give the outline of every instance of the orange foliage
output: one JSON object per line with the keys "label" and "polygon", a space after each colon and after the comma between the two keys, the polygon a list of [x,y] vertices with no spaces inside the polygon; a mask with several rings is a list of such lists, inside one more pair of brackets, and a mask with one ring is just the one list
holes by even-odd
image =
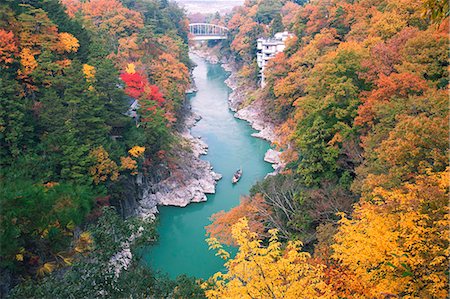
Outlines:
{"label": "orange foliage", "polygon": [[20,61],[22,66],[22,70],[20,71],[19,71],[21,75],[25,75],[26,76],[30,74],[38,65],[38,64],[30,49],[29,48],[25,48],[21,51],[20,56],[21,60]]}
{"label": "orange foliage", "polygon": [[36,9],[30,6],[26,5],[27,11],[19,16],[18,20],[21,25],[19,35],[20,45],[22,49],[27,48],[33,56],[41,53],[43,49],[56,50],[59,38],[57,27],[48,17],[46,12],[41,9]]}
{"label": "orange foliage", "polygon": [[169,93],[171,88],[176,88],[179,93],[184,93],[186,86],[187,81],[188,83],[189,73],[187,67],[176,59],[172,54],[164,53],[159,56],[157,60],[153,62],[152,69],[152,74],[154,79],[158,86],[162,89],[163,93]]}
{"label": "orange foliage", "polygon": [[385,40],[393,36],[407,26],[407,20],[396,12],[392,11],[381,12],[377,11],[373,17],[371,22],[372,22],[369,33],[373,35],[378,36]]}
{"label": "orange foliage", "polygon": [[265,229],[264,222],[267,218],[265,214],[269,213],[269,206],[264,201],[262,194],[257,194],[253,197],[242,197],[239,205],[227,212],[221,211],[212,215],[211,218],[212,223],[205,228],[211,237],[218,239],[222,243],[231,245],[233,244],[232,231],[232,226],[245,216],[248,220],[248,224],[251,231],[258,233],[259,236],[264,235]]}
{"label": "orange foliage", "polygon": [[77,12],[81,10],[82,6],[82,2],[79,0],[61,0],[61,2],[65,5],[66,9],[66,12],[71,18],[74,17]]}
{"label": "orange foliage", "polygon": [[364,125],[362,124],[372,125],[375,117],[374,112],[375,106],[382,105],[389,101],[394,97],[398,97],[402,98],[423,93],[428,87],[425,80],[413,74],[407,73],[400,73],[402,74],[393,73],[392,75],[388,76],[381,74],[377,82],[377,88],[372,91],[363,101],[364,103],[358,108],[358,117],[355,118],[355,124],[358,125]]}
{"label": "orange foliage", "polygon": [[140,48],[138,44],[138,34],[134,33],[129,36],[119,38],[118,43],[118,48],[117,55],[113,55],[114,59],[118,61],[120,66],[126,62],[133,61],[137,61],[145,54]]}
{"label": "orange foliage", "polygon": [[[189,85],[189,72],[186,66],[169,53],[164,53],[159,56],[157,60],[153,61],[151,68],[152,77],[156,84],[167,99],[177,100],[182,99]],[[175,108],[172,101],[166,101],[164,107],[167,113],[174,115],[175,113]],[[158,95],[159,91],[156,93],[152,90],[151,94]],[[174,120],[175,118],[171,116],[170,119]]]}
{"label": "orange foliage", "polygon": [[117,0],[90,0],[82,3],[82,10],[86,18],[90,21],[99,29],[108,32],[111,36],[124,37],[131,35],[133,33],[137,33],[140,28],[143,28],[143,20],[140,13],[129,9],[123,6],[121,2]]}
{"label": "orange foliage", "polygon": [[128,151],[130,155],[136,158],[137,158],[141,156],[142,156],[145,151],[145,147],[137,146],[135,146]]}
{"label": "orange foliage", "polygon": [[282,22],[285,28],[290,28],[295,23],[296,17],[301,6],[293,2],[288,1],[281,9],[282,18]]}
{"label": "orange foliage", "polygon": [[72,35],[69,33],[63,32],[59,34],[59,41],[57,45],[57,50],[61,52],[75,52],[77,51],[79,47],[79,43],[77,39]]}
{"label": "orange foliage", "polygon": [[137,162],[130,157],[128,156],[125,157],[121,157],[120,159],[121,163],[121,169],[124,170],[131,170],[131,174],[134,175],[138,174],[137,169]]}
{"label": "orange foliage", "polygon": [[59,60],[54,62],[61,67],[61,69],[67,68],[71,66],[72,62],[71,60],[67,59],[62,59],[64,60]]}
{"label": "orange foliage", "polygon": [[166,35],[162,35],[157,37],[156,41],[159,45],[163,47],[163,51],[172,55],[176,58],[178,59],[182,58],[182,50],[180,46],[181,42],[180,40],[175,40],[175,39],[171,37]]}
{"label": "orange foliage", "polygon": [[397,125],[390,133],[388,139],[382,142],[376,152],[381,160],[391,172],[400,175],[406,175],[403,179],[407,180],[420,166],[442,168],[448,163],[448,144],[447,139],[449,135],[448,118],[430,118],[424,114],[420,114],[415,116],[400,116]]}
{"label": "orange foliage", "polygon": [[248,19],[242,19],[239,28],[239,32],[234,39],[231,44],[231,49],[236,52],[240,55],[245,59],[252,59],[251,54],[253,51],[252,47],[254,39],[258,38],[260,34],[263,30],[260,24]]}
{"label": "orange foliage", "polygon": [[42,185],[47,189],[50,189],[60,184],[58,182],[54,182],[50,181],[51,182],[48,182]]}
{"label": "orange foliage", "polygon": [[1,29],[0,30],[0,63],[11,64],[14,60],[14,56],[16,56],[18,51],[18,47],[17,47],[15,39],[14,34],[12,31],[8,31]]}
{"label": "orange foliage", "polygon": [[418,34],[418,29],[413,27],[407,27],[390,39],[386,41],[380,41],[373,44],[370,50],[370,57],[362,64],[368,67],[368,71],[364,76],[375,82],[382,73],[387,76],[396,70],[396,66],[401,63],[401,55],[400,51],[406,42],[408,40],[414,37]]}

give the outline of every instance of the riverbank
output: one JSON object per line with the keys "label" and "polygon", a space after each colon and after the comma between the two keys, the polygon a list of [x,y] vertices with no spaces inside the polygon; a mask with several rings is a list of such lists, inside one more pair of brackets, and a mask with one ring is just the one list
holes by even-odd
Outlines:
{"label": "riverbank", "polygon": [[[191,53],[190,58],[197,66],[193,72],[198,90],[191,98],[192,111],[202,117],[191,130],[191,135],[198,137],[208,144],[208,154],[200,159],[206,160],[214,167],[214,171],[223,174],[223,179],[216,184],[216,193],[207,195],[208,201],[197,204],[193,203],[183,208],[171,206],[160,206],[158,218],[158,242],[143,249],[143,262],[153,269],[168,273],[169,277],[174,278],[181,274],[207,279],[215,273],[223,270],[224,261],[208,248],[205,226],[211,224],[211,216],[221,211],[228,211],[239,204],[242,197],[249,194],[251,188],[273,170],[272,166],[263,160],[264,155],[270,147],[268,142],[250,135],[255,132],[245,121],[235,118],[228,104],[229,89],[224,82],[230,76],[220,65],[208,63],[203,59]],[[238,168],[243,169],[243,174],[238,184],[232,184],[232,176]]]}
{"label": "riverbank", "polygon": [[[247,121],[256,132],[251,134],[254,137],[264,139],[272,144],[276,142],[278,138],[275,131],[275,126],[265,115],[263,107],[263,99],[259,98],[247,103],[247,100],[252,92],[254,92],[254,88],[250,87],[241,80],[238,74],[239,68],[232,58],[221,56],[217,48],[202,47],[190,50],[192,53],[204,59],[211,64],[221,64],[224,70],[230,73],[229,77],[225,80],[225,84],[232,90],[228,99],[229,109],[235,112],[234,117]],[[273,149],[269,149],[264,156],[264,161],[271,163],[275,171],[271,174],[279,173],[285,166],[280,157],[281,152]]]}
{"label": "riverbank", "polygon": [[[193,112],[190,105],[187,105],[182,125],[177,137],[180,141],[180,145],[171,151],[172,160],[177,162],[172,165],[173,169],[168,177],[157,182],[152,178],[139,174],[130,187],[134,187],[138,189],[134,196],[137,194],[137,206],[134,214],[146,221],[154,221],[159,211],[157,206],[167,206],[186,207],[189,203],[198,202],[202,202],[207,200],[206,194],[215,194],[217,182],[222,178],[221,174],[214,172],[210,162],[200,159],[200,156],[208,154],[208,146],[200,137],[195,137],[191,134],[191,130],[200,119],[201,121],[201,116]],[[116,254],[112,256],[109,262],[109,266],[113,268],[116,277],[118,277],[122,270],[126,269],[131,265],[133,257],[130,249],[133,244],[136,236],[131,234],[126,242],[122,242],[122,247]],[[192,87],[196,89],[195,84]]]}
{"label": "riverbank", "polygon": [[[173,206],[184,207],[193,202],[203,202],[207,200],[206,194],[214,194],[217,181],[221,179],[222,175],[213,171],[211,164],[207,161],[201,160],[200,156],[208,154],[208,146],[202,139],[191,134],[191,129],[201,119],[201,115],[195,115],[189,107],[184,122],[178,136],[181,145],[171,152],[175,162],[169,175],[164,179],[158,182],[151,181],[142,176],[138,178],[137,184],[142,191],[140,200],[138,202],[137,214],[144,219],[150,218],[154,219],[158,211],[158,206]],[[220,64],[224,70],[230,74],[224,83],[233,91],[229,94],[228,101],[229,109],[234,112],[234,117],[248,122],[257,132],[250,134],[254,137],[263,139],[273,144],[277,139],[274,124],[270,122],[264,114],[263,100],[258,98],[249,103],[245,101],[254,89],[242,83],[238,75],[239,69],[236,63],[228,57],[221,57],[215,48],[198,48],[191,49],[191,53],[203,59],[212,64]],[[281,152],[273,149],[268,149],[264,156],[264,161],[271,163],[274,170],[271,174],[279,172],[284,166],[280,158]],[[192,91],[196,90],[195,82],[193,82]]]}
{"label": "riverbank", "polygon": [[221,179],[222,175],[213,171],[213,168],[209,162],[200,159],[200,155],[206,155],[208,151],[208,145],[201,138],[195,137],[191,134],[190,129],[202,118],[198,115],[196,115],[189,109],[185,117],[184,124],[177,137],[180,141],[180,145],[173,149],[170,154],[173,162],[171,168],[170,175],[166,178],[156,183],[150,183],[143,177],[141,177],[140,187],[143,189],[142,198],[139,202],[138,215],[143,218],[154,218],[158,211],[158,206],[173,206],[184,207],[192,202],[202,202],[207,200],[206,194],[214,194],[217,181]]}

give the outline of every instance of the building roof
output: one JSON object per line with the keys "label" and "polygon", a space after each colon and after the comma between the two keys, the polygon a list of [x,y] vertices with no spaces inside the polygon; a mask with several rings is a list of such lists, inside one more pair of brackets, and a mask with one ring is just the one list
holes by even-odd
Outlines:
{"label": "building roof", "polygon": [[294,35],[286,31],[283,32],[279,32],[274,35],[274,37],[266,38],[258,38],[257,41],[260,42],[264,45],[279,45],[284,44],[284,41],[289,37]]}

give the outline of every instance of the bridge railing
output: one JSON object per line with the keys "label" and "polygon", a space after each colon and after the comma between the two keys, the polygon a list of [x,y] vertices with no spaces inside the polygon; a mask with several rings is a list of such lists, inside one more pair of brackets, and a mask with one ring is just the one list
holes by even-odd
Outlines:
{"label": "bridge railing", "polygon": [[228,28],[221,26],[213,24],[203,23],[191,23],[193,24],[189,24],[190,33],[195,36],[226,36],[228,31]]}

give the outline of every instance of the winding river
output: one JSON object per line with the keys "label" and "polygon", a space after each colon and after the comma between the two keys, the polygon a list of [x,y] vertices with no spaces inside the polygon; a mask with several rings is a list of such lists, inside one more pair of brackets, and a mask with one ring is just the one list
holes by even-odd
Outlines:
{"label": "winding river", "polygon": [[[220,65],[213,65],[192,54],[191,58],[197,65],[193,73],[198,90],[191,98],[192,110],[203,117],[191,131],[194,136],[200,136],[209,146],[208,154],[201,158],[211,162],[215,171],[223,175],[216,188],[216,194],[208,196],[207,202],[189,204],[186,208],[172,207],[160,207],[159,228],[159,240],[157,244],[146,249],[144,253],[144,261],[154,269],[167,273],[172,278],[182,274],[206,279],[213,274],[224,269],[222,260],[215,256],[215,252],[208,250],[208,246],[205,240],[205,228],[210,222],[209,217],[216,212],[229,209],[237,205],[241,196],[247,194],[254,183],[264,178],[265,175],[273,170],[270,164],[263,161],[264,154],[269,147],[267,142],[250,136],[254,131],[246,122],[236,119],[228,108],[227,100],[230,90],[224,82],[228,75]],[[243,170],[243,175],[240,181],[235,185],[231,184],[232,175],[241,166]]]}

